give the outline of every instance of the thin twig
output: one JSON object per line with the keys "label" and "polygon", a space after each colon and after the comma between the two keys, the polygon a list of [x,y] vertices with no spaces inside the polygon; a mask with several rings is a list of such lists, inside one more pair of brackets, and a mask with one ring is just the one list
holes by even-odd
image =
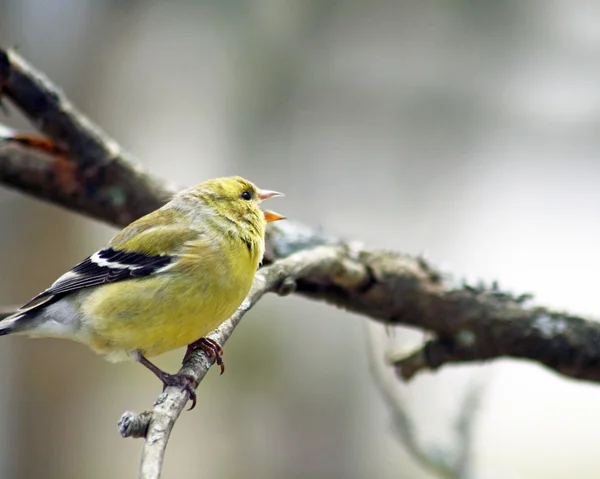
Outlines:
{"label": "thin twig", "polygon": [[456,476],[462,479],[467,479],[472,476],[473,472],[472,458],[475,433],[475,422],[478,417],[483,400],[485,391],[485,387],[490,381],[490,376],[473,379],[469,385],[463,399],[461,408],[455,423],[454,427],[457,438],[454,459],[452,466]]}
{"label": "thin twig", "polygon": [[483,381],[473,380],[465,395],[458,415],[454,424],[454,431],[456,439],[451,446],[443,446],[439,444],[427,446],[419,442],[416,430],[416,425],[411,418],[404,400],[399,389],[400,384],[394,379],[393,372],[387,360],[389,356],[375,332],[382,329],[372,323],[365,323],[366,353],[370,372],[376,386],[385,404],[392,415],[394,428],[400,442],[409,453],[413,457],[426,469],[443,479],[468,479],[471,469],[471,454],[474,426],[475,421],[483,393]]}
{"label": "thin twig", "polygon": [[439,457],[433,457],[418,441],[414,425],[409,416],[403,399],[397,389],[397,381],[391,382],[384,358],[385,354],[380,341],[375,337],[375,325],[365,323],[365,343],[369,369],[375,384],[387,408],[392,413],[394,429],[401,443],[411,456],[425,468],[439,477],[449,479],[457,479],[453,472],[444,459]]}
{"label": "thin twig", "polygon": [[[334,248],[322,247],[307,251],[299,252],[262,269],[257,273],[251,291],[235,314],[212,333],[208,337],[223,346],[246,313],[268,292],[276,292],[280,295],[287,295],[294,291],[297,279],[322,271],[324,267],[334,268],[340,255]],[[157,399],[152,411],[137,415],[127,411],[119,421],[120,432],[123,437],[145,437],[146,439],[142,454],[139,477],[146,479],[159,479],[169,437],[177,419],[188,401],[188,394],[178,388],[168,387]],[[205,376],[212,363],[204,351],[197,350],[188,357],[179,373],[191,376],[200,383]]]}

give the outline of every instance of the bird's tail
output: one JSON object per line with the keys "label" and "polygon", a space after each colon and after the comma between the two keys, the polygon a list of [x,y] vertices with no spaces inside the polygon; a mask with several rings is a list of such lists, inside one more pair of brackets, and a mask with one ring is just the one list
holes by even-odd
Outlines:
{"label": "bird's tail", "polygon": [[33,335],[37,337],[63,337],[72,338],[76,336],[81,324],[81,317],[74,303],[68,300],[57,302],[55,296],[43,302],[21,308],[13,311],[12,314],[8,314],[8,310],[0,310],[0,336],[11,334],[11,333]]}
{"label": "bird's tail", "polygon": [[14,332],[16,324],[21,320],[24,315],[24,312],[15,311],[14,309],[10,311],[8,310],[0,310],[0,336],[9,334]]}
{"label": "bird's tail", "polygon": [[5,335],[7,335],[13,332],[13,328],[10,326],[3,326],[0,322],[0,336]]}

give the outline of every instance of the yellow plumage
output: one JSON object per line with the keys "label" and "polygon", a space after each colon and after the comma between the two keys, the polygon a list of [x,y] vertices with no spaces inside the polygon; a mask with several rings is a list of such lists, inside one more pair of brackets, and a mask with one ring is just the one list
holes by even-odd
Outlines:
{"label": "yellow plumage", "polygon": [[[206,234],[185,243],[179,262],[161,276],[151,276],[132,281],[110,284],[97,289],[88,296],[82,308],[85,316],[92,319],[90,346],[99,352],[110,354],[111,350],[138,350],[147,357],[155,356],[170,350],[185,346],[210,332],[232,315],[248,293],[260,260],[257,254],[249,254],[247,247],[232,237],[212,238]],[[256,251],[261,249],[257,242]]]}
{"label": "yellow plumage", "polygon": [[[172,384],[174,377],[159,370],[145,359],[195,342],[214,329],[235,312],[247,294],[263,255],[266,223],[284,217],[258,208],[261,201],[281,194],[260,189],[240,176],[209,180],[179,193],[166,205],[129,225],[112,239],[105,248],[92,255],[57,280],[52,286],[32,300],[14,315],[0,322],[0,334],[12,333],[69,338],[86,344],[111,360],[136,359],[148,367],[166,384]],[[212,345],[211,352],[219,356]]]}

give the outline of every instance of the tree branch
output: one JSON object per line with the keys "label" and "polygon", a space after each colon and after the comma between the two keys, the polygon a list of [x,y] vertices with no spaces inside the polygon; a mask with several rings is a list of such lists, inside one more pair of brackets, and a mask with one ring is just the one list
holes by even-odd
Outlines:
{"label": "tree branch", "polygon": [[[45,171],[56,170],[45,178],[41,175],[21,174],[19,182],[10,182],[0,178],[5,183],[83,214],[123,227],[140,217],[158,208],[168,200],[175,190],[166,186],[164,182],[149,175],[109,137],[73,106],[61,91],[40,72],[36,70],[15,52],[0,48],[0,90],[4,96],[21,109],[40,131],[45,134],[68,153],[68,161],[65,157],[62,164],[50,165]],[[60,194],[45,195],[51,185],[53,189],[60,190]],[[0,169],[10,164],[4,153]]]}
{"label": "tree branch", "polygon": [[[406,380],[423,370],[434,370],[445,364],[491,360],[502,357],[511,357],[534,360],[572,378],[600,382],[600,324],[564,313],[554,312],[542,307],[526,309],[508,305],[499,308],[482,298],[474,306],[486,309],[481,321],[476,321],[474,317],[464,322],[461,328],[449,332],[429,341],[419,350],[405,357],[397,358],[393,360],[398,376]],[[464,303],[465,308],[471,307]]]}
{"label": "tree branch", "polygon": [[[541,307],[526,307],[526,297],[517,297],[493,287],[471,287],[452,284],[424,259],[393,252],[369,250],[356,243],[346,243],[298,223],[286,221],[269,228],[267,239],[266,268],[259,273],[260,277],[285,267],[287,275],[295,280],[296,292],[308,298],[324,301],[388,324],[411,325],[436,334],[421,351],[396,361],[397,370],[403,378],[410,378],[418,371],[437,368],[446,363],[486,360],[506,356],[535,360],[569,377],[600,382],[600,323]],[[174,190],[144,171],[108,137],[72,106],[62,93],[45,77],[13,52],[0,49],[0,91],[24,112],[40,130],[66,152],[65,157],[47,157],[22,145],[0,145],[0,182],[28,193],[95,218],[121,226],[162,205]],[[152,414],[151,425],[163,420],[159,414],[168,414],[173,422],[186,399],[182,393],[170,388],[163,397],[156,419]],[[186,371],[200,377],[208,366],[208,358],[200,350],[191,356],[185,367]],[[296,254],[310,256],[310,267],[296,270]],[[231,333],[230,322],[216,333],[222,341]],[[158,441],[149,425],[146,450]],[[319,246],[320,262],[316,264],[312,249]]]}
{"label": "tree branch", "polygon": [[453,429],[455,440],[449,445],[441,443],[437,444],[424,444],[419,441],[415,423],[411,419],[407,406],[399,388],[400,384],[390,372],[388,357],[390,355],[376,331],[380,329],[374,323],[364,324],[367,356],[371,376],[384,402],[392,416],[393,425],[399,441],[415,460],[432,473],[444,479],[467,479],[470,475],[472,468],[471,457],[473,433],[475,422],[483,394],[484,380],[473,380],[463,398],[460,411],[455,420]]}
{"label": "tree branch", "polygon": [[[295,288],[295,279],[302,277],[324,273],[328,269],[336,266],[338,254],[336,248],[322,247],[299,252],[262,269],[257,273],[250,293],[234,315],[215,330],[208,337],[223,346],[243,317],[267,292],[276,292],[281,295],[290,294]],[[127,411],[119,421],[120,434],[124,437],[145,437],[146,441],[142,453],[140,476],[145,479],[159,479],[168,440],[176,421],[188,400],[188,394],[180,389],[169,387],[159,396],[151,412],[145,412],[139,415]],[[191,354],[178,373],[193,376],[199,383],[205,377],[212,363],[205,354]]]}
{"label": "tree branch", "polygon": [[391,379],[388,371],[389,367],[384,361],[383,347],[375,332],[375,324],[365,324],[365,332],[367,356],[370,372],[374,382],[385,404],[392,416],[393,426],[399,441],[410,455],[426,469],[439,477],[447,479],[466,479],[471,429],[470,424],[475,415],[473,410],[465,414],[467,427],[461,428],[461,432],[464,432],[456,443],[453,450],[441,447],[426,447],[419,441],[415,426],[411,419],[404,399],[400,394],[398,381]]}

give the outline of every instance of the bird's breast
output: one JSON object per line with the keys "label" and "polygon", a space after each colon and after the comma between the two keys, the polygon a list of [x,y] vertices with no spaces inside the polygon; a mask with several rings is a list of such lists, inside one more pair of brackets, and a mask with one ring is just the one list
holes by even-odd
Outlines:
{"label": "bird's breast", "polygon": [[149,357],[188,345],[212,331],[233,314],[245,298],[252,284],[257,264],[242,248],[227,250],[225,256],[219,258],[215,255],[185,255],[177,265],[167,272],[146,278],[107,285],[92,294],[86,308],[86,320],[93,338],[93,347],[103,352],[117,349],[130,351],[139,350]]}

